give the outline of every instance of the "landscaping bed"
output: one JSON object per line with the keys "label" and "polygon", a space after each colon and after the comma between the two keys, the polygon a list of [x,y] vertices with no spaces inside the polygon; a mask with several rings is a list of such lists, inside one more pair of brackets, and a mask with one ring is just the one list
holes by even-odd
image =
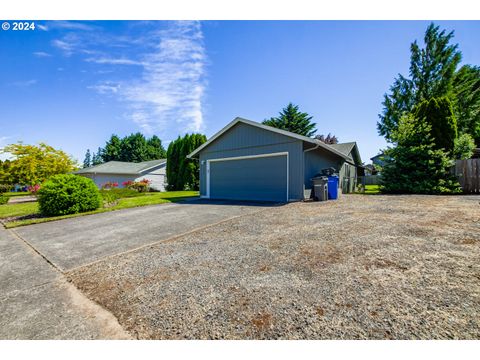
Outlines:
{"label": "landscaping bed", "polygon": [[361,196],[349,195],[337,201],[309,203],[293,203],[244,216],[162,243],[106,259],[67,274],[74,284],[89,297],[111,311],[118,319],[121,325],[135,337],[143,339],[210,339],[214,338],[247,339],[480,339],[480,198],[472,196]]}

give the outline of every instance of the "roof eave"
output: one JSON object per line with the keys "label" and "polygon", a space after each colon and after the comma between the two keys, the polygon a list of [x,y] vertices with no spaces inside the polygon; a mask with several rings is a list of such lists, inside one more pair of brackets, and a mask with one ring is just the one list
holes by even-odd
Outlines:
{"label": "roof eave", "polygon": [[348,160],[348,156],[347,156],[342,153],[318,140],[309,138],[304,136],[289,132],[284,130],[278,129],[249,120],[238,117],[236,118],[215,134],[206,142],[189,154],[188,153],[187,158],[192,158],[209,145],[215,140],[235,125],[240,122],[242,122],[248,125],[254,126],[286,136],[317,145],[317,147],[321,147],[347,160]]}

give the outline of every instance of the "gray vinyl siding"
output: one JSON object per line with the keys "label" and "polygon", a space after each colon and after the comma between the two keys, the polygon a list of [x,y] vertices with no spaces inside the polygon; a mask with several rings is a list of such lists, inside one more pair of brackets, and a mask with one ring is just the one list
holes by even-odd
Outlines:
{"label": "gray vinyl siding", "polygon": [[[303,199],[303,146],[302,141],[266,130],[242,123],[238,123],[204,149],[199,153],[200,169],[200,194],[206,197],[206,160],[241,156],[258,155],[269,153],[288,152],[289,168],[289,200],[296,200]],[[274,169],[271,169],[272,174],[275,174]]]}
{"label": "gray vinyl siding", "polygon": [[348,163],[344,163],[342,167],[339,175],[340,179],[340,189],[341,187],[343,193],[350,193],[354,191],[355,189],[357,178],[357,170],[356,166],[354,166]]}
{"label": "gray vinyl siding", "polygon": [[331,167],[335,168],[338,173],[341,168],[344,161],[337,156],[334,155],[323,149],[319,148],[314,150],[305,152],[305,164],[304,179],[305,189],[312,189],[312,183],[310,179],[320,172],[323,169]]}

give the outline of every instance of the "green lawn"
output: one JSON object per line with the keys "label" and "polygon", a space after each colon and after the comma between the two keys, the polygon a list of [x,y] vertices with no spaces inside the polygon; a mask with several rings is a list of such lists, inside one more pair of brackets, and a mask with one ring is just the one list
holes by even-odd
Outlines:
{"label": "green lawn", "polygon": [[34,214],[38,214],[38,204],[35,202],[27,202],[29,203],[8,204],[0,205],[0,219],[10,217],[22,216]]}
{"label": "green lawn", "polygon": [[[118,201],[116,205],[109,207],[103,207],[94,211],[82,213],[51,217],[42,217],[12,221],[5,224],[5,228],[11,228],[26,225],[51,221],[80,216],[93,214],[117,210],[135,207],[181,201],[187,198],[195,197],[200,194],[196,191],[178,191],[174,192],[170,192],[146,193],[140,194],[134,197],[126,197],[118,199]],[[0,219],[10,217],[34,215],[39,215],[37,203],[23,203],[19,204],[10,204],[0,205]]]}
{"label": "green lawn", "polygon": [[380,194],[380,186],[378,185],[366,185],[364,194],[371,195]]}
{"label": "green lawn", "polygon": [[26,196],[28,196],[32,194],[29,192],[6,192],[8,193],[4,193],[3,195],[9,197]]}

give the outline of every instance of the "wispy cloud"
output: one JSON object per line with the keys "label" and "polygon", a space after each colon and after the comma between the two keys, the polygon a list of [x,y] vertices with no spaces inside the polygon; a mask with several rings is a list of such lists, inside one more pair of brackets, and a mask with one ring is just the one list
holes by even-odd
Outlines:
{"label": "wispy cloud", "polygon": [[[142,55],[140,60],[133,60],[127,64],[142,65],[142,72],[139,79],[125,82],[114,88],[110,88],[111,85],[99,84],[95,89],[101,93],[113,93],[127,103],[129,111],[127,116],[146,132],[161,131],[169,127],[174,127],[181,131],[203,131],[204,125],[202,106],[206,84],[206,55],[200,22],[179,21],[170,24],[168,28],[151,34],[156,40],[156,46],[150,51]],[[104,63],[115,63],[105,61]]]}
{"label": "wispy cloud", "polygon": [[98,27],[94,26],[94,25],[76,21],[62,21],[56,20],[58,21],[50,21],[44,24],[37,24],[37,27],[44,31],[47,31],[55,29],[80,30],[85,31],[92,31],[98,29]]}
{"label": "wispy cloud", "polygon": [[121,87],[121,86],[122,85],[107,81],[96,85],[89,86],[86,88],[93,89],[96,91],[101,94],[109,94],[109,95],[113,94],[117,94]]}
{"label": "wispy cloud", "polygon": [[126,58],[109,58],[102,57],[98,58],[88,58],[84,61],[97,63],[99,64],[120,65],[144,65],[144,63],[142,62]]}
{"label": "wispy cloud", "polygon": [[46,52],[40,51],[36,52],[33,52],[33,55],[37,57],[51,57],[52,55]]}
{"label": "wispy cloud", "polygon": [[17,87],[28,87],[34,85],[38,82],[36,79],[29,79],[31,80],[27,80],[17,81],[10,84]]}
{"label": "wispy cloud", "polygon": [[75,40],[74,42],[72,38],[69,39],[66,38],[62,39],[56,39],[52,40],[52,45],[57,48],[63,51],[63,53],[67,56],[71,56],[77,49],[77,43]]}

